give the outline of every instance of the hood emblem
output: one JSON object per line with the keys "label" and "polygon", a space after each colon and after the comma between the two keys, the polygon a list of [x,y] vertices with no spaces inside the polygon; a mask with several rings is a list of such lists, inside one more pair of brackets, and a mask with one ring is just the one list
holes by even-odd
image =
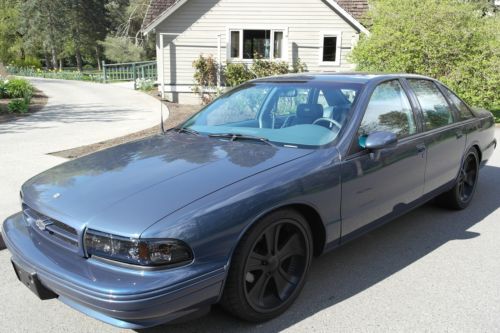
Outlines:
{"label": "hood emblem", "polygon": [[45,231],[47,227],[48,226],[54,224],[51,221],[47,220],[38,219],[35,221],[35,225],[42,231]]}
{"label": "hood emblem", "polygon": [[52,197],[55,199],[59,198],[61,195],[60,193],[55,193]]}

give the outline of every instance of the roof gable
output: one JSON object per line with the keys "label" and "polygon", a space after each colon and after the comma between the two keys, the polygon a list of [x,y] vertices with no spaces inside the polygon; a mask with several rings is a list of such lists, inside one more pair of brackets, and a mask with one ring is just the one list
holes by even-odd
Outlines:
{"label": "roof gable", "polygon": [[[142,28],[143,32],[147,33],[172,13],[177,8],[188,0],[150,0],[150,2],[143,23]],[[368,31],[359,22],[367,12],[368,8],[368,0],[326,0],[326,2],[330,4],[344,16],[346,20],[354,24],[361,31],[368,34]]]}

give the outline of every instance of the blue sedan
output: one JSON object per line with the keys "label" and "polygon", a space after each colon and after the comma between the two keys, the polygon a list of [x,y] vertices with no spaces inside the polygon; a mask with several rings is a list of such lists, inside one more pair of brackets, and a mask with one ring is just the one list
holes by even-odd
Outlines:
{"label": "blue sedan", "polygon": [[3,234],[17,277],[41,299],[55,298],[92,317],[123,328],[141,328],[154,326],[206,309],[217,302],[240,319],[256,322],[272,319],[285,311],[299,295],[314,257],[331,250],[432,199],[451,209],[465,209],[473,200],[480,168],[490,157],[496,147],[493,118],[490,112],[470,109],[456,94],[436,80],[416,75],[311,74],[276,77],[251,81],[223,95],[180,126],[146,139],[121,145],[62,164],[27,181],[21,188],[22,212],[9,217],[3,224]]}

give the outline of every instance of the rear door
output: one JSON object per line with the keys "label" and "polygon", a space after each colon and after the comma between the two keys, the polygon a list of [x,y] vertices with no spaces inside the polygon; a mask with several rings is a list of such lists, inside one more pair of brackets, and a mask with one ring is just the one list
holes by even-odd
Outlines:
{"label": "rear door", "polygon": [[[374,90],[369,101],[354,144],[349,156],[342,163],[342,238],[393,212],[416,200],[422,195],[426,161],[426,152],[422,137],[420,124],[401,81],[396,79],[381,83]],[[361,148],[357,141],[361,140],[374,131],[389,131],[395,133],[398,138],[398,145],[393,148],[383,149],[373,152]]]}
{"label": "rear door", "polygon": [[456,179],[464,152],[466,141],[466,136],[462,129],[462,125],[458,122],[457,116],[452,110],[446,99],[433,81],[424,79],[407,79],[408,84],[415,96],[423,116],[423,120],[425,129],[425,144],[427,148],[427,165],[425,175],[425,180],[424,193],[428,193],[439,188],[444,185],[448,184]]}

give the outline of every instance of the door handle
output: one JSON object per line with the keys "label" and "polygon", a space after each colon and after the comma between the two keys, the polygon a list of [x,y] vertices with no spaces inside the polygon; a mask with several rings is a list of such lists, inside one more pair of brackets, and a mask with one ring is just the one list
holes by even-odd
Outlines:
{"label": "door handle", "polygon": [[460,130],[459,130],[455,132],[457,140],[458,139],[459,139],[463,137],[463,132]]}
{"label": "door handle", "polygon": [[417,151],[418,153],[422,153],[426,151],[426,146],[424,144],[420,144],[416,146]]}

